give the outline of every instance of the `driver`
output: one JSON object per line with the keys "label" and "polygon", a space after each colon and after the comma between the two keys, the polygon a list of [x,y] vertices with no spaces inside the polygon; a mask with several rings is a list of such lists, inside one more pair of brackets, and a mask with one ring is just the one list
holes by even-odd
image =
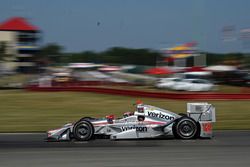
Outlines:
{"label": "driver", "polygon": [[109,124],[113,124],[113,121],[115,117],[114,115],[107,115],[106,117],[107,121]]}
{"label": "driver", "polygon": [[[123,118],[124,118],[134,115],[134,112],[126,112],[123,114]],[[140,100],[138,100],[137,99],[136,104],[133,105],[136,105],[142,104],[144,103]]]}

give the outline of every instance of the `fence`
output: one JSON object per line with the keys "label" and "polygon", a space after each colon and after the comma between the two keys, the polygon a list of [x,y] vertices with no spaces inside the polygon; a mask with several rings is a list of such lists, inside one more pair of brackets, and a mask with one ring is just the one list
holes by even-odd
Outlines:
{"label": "fence", "polygon": [[45,87],[31,86],[27,86],[26,89],[30,91],[47,91],[51,92],[62,91],[67,91],[88,92],[92,92],[106,94],[120,95],[124,96],[145,97],[156,98],[169,99],[184,100],[188,99],[199,100],[249,100],[250,98],[250,93],[240,94],[239,93],[235,94],[215,93],[168,93],[154,92],[140,91],[134,90],[114,89],[110,88],[90,87],[82,87],[77,86],[73,87],[64,87],[60,86],[54,87]]}

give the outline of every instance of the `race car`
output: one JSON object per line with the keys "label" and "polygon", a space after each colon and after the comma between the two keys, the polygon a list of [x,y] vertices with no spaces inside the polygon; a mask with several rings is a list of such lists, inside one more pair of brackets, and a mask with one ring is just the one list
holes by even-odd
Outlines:
{"label": "race car", "polygon": [[86,141],[94,139],[96,136],[108,138],[113,140],[126,139],[134,139],[155,138],[174,137],[178,139],[183,139],[208,138],[212,138],[212,123],[216,121],[215,114],[215,108],[211,104],[207,103],[187,103],[187,114],[177,114],[168,110],[163,109],[153,106],[144,104],[141,102],[136,104],[135,112],[128,112],[124,113],[122,118],[115,119],[114,115],[109,115],[104,118],[100,118],[84,117],[74,123],[69,123],[65,125],[58,129],[52,130],[47,131],[47,141],[71,141],[69,140]]}

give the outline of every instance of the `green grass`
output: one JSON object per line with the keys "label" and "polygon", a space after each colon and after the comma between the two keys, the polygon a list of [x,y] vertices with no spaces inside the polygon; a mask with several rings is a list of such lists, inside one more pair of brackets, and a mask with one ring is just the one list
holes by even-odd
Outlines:
{"label": "green grass", "polygon": [[[75,121],[84,116],[103,117],[108,114],[114,114],[118,116],[121,116],[123,112],[134,111],[134,107],[132,104],[138,99],[142,99],[144,103],[153,105],[174,111],[177,113],[186,112],[186,103],[191,101],[181,101],[161,99],[127,97],[108,95],[97,94],[93,93],[73,92],[29,92],[21,90],[0,90],[0,132],[14,132],[43,131],[60,126],[65,123]],[[208,101],[216,107],[217,121],[215,124],[215,129],[250,129],[250,101]]]}
{"label": "green grass", "polygon": [[0,78],[0,87],[3,86],[9,86],[9,85],[18,83],[19,84],[24,84],[32,78],[34,77],[34,75],[28,74],[14,74],[16,75],[2,76]]}

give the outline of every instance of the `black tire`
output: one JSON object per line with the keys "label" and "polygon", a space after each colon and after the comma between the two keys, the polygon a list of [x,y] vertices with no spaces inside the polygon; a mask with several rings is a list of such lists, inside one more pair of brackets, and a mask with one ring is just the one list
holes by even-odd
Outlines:
{"label": "black tire", "polygon": [[92,124],[88,121],[84,120],[81,120],[79,121],[74,125],[73,130],[73,135],[76,140],[81,141],[87,141],[91,139],[93,137],[94,133],[94,128]]}
{"label": "black tire", "polygon": [[97,118],[88,117],[84,117],[79,120],[80,121],[84,120],[88,121],[95,120]]}
{"label": "black tire", "polygon": [[187,117],[187,114],[183,113],[181,113],[177,114],[183,117],[185,117],[183,116]]}
{"label": "black tire", "polygon": [[173,133],[175,137],[175,138],[187,140],[197,138],[199,133],[199,127],[196,121],[189,117],[183,116],[174,123],[173,128]]}

